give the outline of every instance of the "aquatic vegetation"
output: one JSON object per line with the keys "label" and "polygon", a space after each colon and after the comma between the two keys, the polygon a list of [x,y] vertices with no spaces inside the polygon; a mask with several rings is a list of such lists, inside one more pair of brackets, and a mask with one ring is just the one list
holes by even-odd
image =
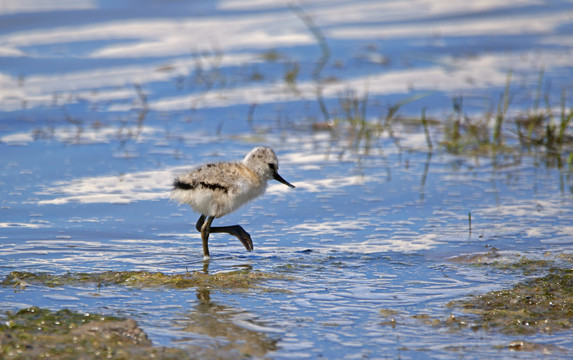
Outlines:
{"label": "aquatic vegetation", "polygon": [[285,63],[285,72],[283,76],[286,85],[289,91],[296,95],[301,94],[297,88],[297,78],[300,72],[300,67],[299,62],[293,61]]}
{"label": "aquatic vegetation", "polygon": [[285,56],[277,51],[276,49],[270,49],[263,52],[259,55],[262,60],[269,62],[275,62],[281,59],[285,58]]}
{"label": "aquatic vegetation", "polygon": [[360,92],[351,88],[339,93],[337,107],[330,102],[328,106],[319,98],[320,107],[325,114],[325,122],[313,122],[311,128],[315,131],[329,131],[342,150],[368,155],[373,147],[383,151],[379,141],[387,135],[401,149],[400,141],[405,129],[398,126],[415,125],[417,130],[410,129],[406,133],[418,131],[425,135],[428,152],[432,152],[435,143],[452,153],[471,156],[480,155],[526,154],[534,149],[536,155],[540,154],[547,164],[551,166],[561,167],[565,164],[573,165],[573,137],[571,126],[573,118],[573,107],[567,105],[567,92],[563,90],[558,110],[552,105],[548,95],[544,96],[546,109],[539,109],[539,99],[530,102],[529,108],[518,111],[510,111],[512,100],[519,94],[511,86],[512,73],[508,72],[504,89],[497,100],[484,113],[468,115],[464,107],[464,96],[453,96],[451,113],[444,118],[428,119],[426,115],[427,108],[423,108],[420,116],[404,116],[399,113],[404,106],[430,95],[432,93],[421,93],[409,96],[401,101],[387,105],[386,110],[380,110],[378,101],[374,98],[370,99],[367,89]]}
{"label": "aquatic vegetation", "polygon": [[568,351],[564,348],[559,346],[547,344],[543,344],[539,343],[516,340],[518,341],[513,341],[506,346],[495,346],[499,349],[507,348],[513,351],[518,351],[539,352],[544,354],[565,353]]}
{"label": "aquatic vegetation", "polygon": [[390,317],[395,316],[399,314],[399,311],[391,309],[380,309],[379,312],[380,315],[384,317]]}
{"label": "aquatic vegetation", "polygon": [[[466,312],[477,315],[477,319],[471,318],[471,329],[498,330],[507,334],[532,334],[538,332],[553,332],[571,329],[573,322],[573,270],[564,270],[556,270],[547,276],[536,278],[522,282],[507,290],[495,291],[480,295],[472,296],[470,299],[450,302],[448,306],[456,308],[461,308]],[[470,319],[465,319],[466,323],[470,323]]]}
{"label": "aquatic vegetation", "polygon": [[426,118],[424,110],[421,117],[404,117],[399,114],[401,108],[406,105],[429,95],[429,93],[418,94],[404,99],[396,103],[388,105],[385,110],[377,115],[375,110],[368,110],[373,105],[367,90],[361,91],[348,89],[338,94],[338,106],[327,109],[329,121],[324,122],[312,123],[312,131],[329,131],[331,135],[331,143],[336,144],[340,156],[347,152],[360,155],[371,155],[372,150],[377,150],[380,155],[384,156],[383,147],[381,141],[387,135],[401,151],[400,139],[403,133],[397,131],[397,125],[404,127],[414,127],[420,130],[424,128],[428,149],[432,150],[432,143],[429,132],[429,124],[435,125],[439,123],[431,119]]}
{"label": "aquatic vegetation", "polygon": [[544,259],[531,259],[526,256],[519,254],[501,254],[497,248],[491,248],[489,252],[467,255],[460,255],[449,259],[449,261],[460,264],[465,264],[475,266],[486,266],[502,270],[516,270],[521,271],[527,275],[536,272],[545,272],[553,266],[555,265],[555,261],[548,256],[551,254],[547,254]]}
{"label": "aquatic vegetation", "polygon": [[[459,264],[477,266],[485,266],[503,270],[518,270],[526,274],[542,272],[549,274],[524,281],[517,284],[510,289],[489,292],[485,294],[473,295],[465,299],[448,302],[447,306],[453,309],[459,309],[471,315],[452,314],[445,319],[436,318],[425,314],[416,314],[411,317],[429,326],[446,327],[452,330],[459,330],[463,329],[500,331],[508,335],[531,334],[542,332],[548,333],[567,330],[573,328],[573,270],[553,267],[556,261],[549,259],[531,259],[519,255],[512,259],[505,254],[500,254],[497,249],[493,248],[489,252],[477,254],[457,256],[449,260]],[[521,346],[517,343],[515,349],[510,345],[511,350],[530,351],[536,351],[537,346]],[[570,261],[569,257],[556,256],[561,261]]]}
{"label": "aquatic vegetation", "polygon": [[0,358],[21,359],[41,358],[60,359],[89,359],[110,358],[117,359],[130,358],[153,357],[165,359],[189,359],[190,357],[184,350],[173,348],[153,347],[151,342],[134,320],[92,313],[79,313],[64,309],[56,312],[36,307],[32,307],[13,312],[4,313],[3,320],[0,324]]}
{"label": "aquatic vegetation", "polygon": [[497,107],[497,111],[495,116],[495,120],[493,136],[493,144],[496,146],[500,146],[502,143],[502,125],[506,117],[510,102],[510,95],[511,75],[511,70],[507,75],[506,83],[504,91],[498,103]]}
{"label": "aquatic vegetation", "polygon": [[259,284],[264,280],[273,279],[289,279],[284,276],[260,272],[252,272],[248,270],[239,270],[235,271],[212,274],[197,272],[181,274],[166,274],[159,272],[135,271],[110,271],[99,273],[68,273],[57,275],[46,273],[19,272],[14,270],[0,283],[5,286],[12,286],[24,289],[31,285],[39,285],[51,287],[87,284],[102,286],[118,285],[139,288],[152,288],[163,287],[180,289],[194,287],[232,289],[246,289],[259,288]]}
{"label": "aquatic vegetation", "polygon": [[[509,116],[509,107],[515,95],[511,89],[511,82],[512,72],[508,73],[504,90],[495,106],[495,114],[491,109],[482,115],[470,117],[463,110],[463,96],[453,97],[453,113],[445,123],[441,144],[449,151],[456,153],[476,154],[504,152],[520,152],[529,151],[535,148],[543,148],[545,157],[552,160],[549,164],[560,167],[564,164],[563,159],[571,166],[573,162],[572,148],[573,138],[570,132],[570,125],[573,118],[573,108],[567,106],[567,95],[565,90],[562,91],[558,115],[546,93],[543,97],[541,91],[543,83],[543,69],[539,76],[535,99],[531,103],[531,108]],[[539,103],[542,96],[547,106],[544,110],[539,109]],[[513,135],[513,140],[509,142],[504,140],[504,134]],[[511,129],[515,125],[515,130]]]}
{"label": "aquatic vegetation", "polygon": [[400,142],[405,133],[422,132],[425,138],[428,152],[432,152],[436,143],[451,153],[469,156],[500,155],[509,154],[524,155],[532,151],[541,156],[541,160],[550,166],[561,167],[566,164],[573,165],[573,137],[571,126],[573,118],[573,108],[567,105],[565,90],[563,92],[559,111],[555,110],[550,104],[550,99],[546,97],[547,107],[543,111],[536,108],[536,102],[532,102],[531,108],[517,112],[510,112],[510,106],[515,95],[511,87],[511,74],[509,72],[504,90],[496,104],[482,114],[469,115],[465,112],[463,95],[452,98],[452,110],[450,115],[443,118],[431,119],[426,116],[427,108],[423,108],[419,117],[401,115],[400,110],[405,106],[432,94],[422,93],[410,96],[393,104],[387,105],[386,110],[381,110],[380,105],[375,98],[370,99],[367,89],[360,91],[350,88],[338,94],[338,106],[319,101],[319,106],[325,114],[325,122],[313,122],[310,128],[314,131],[329,131],[332,136],[332,143],[339,147],[338,151],[342,153],[349,151],[355,154],[370,155],[372,149],[376,149],[383,155],[381,140],[387,137],[393,140],[398,149],[404,150]]}
{"label": "aquatic vegetation", "polygon": [[[485,294],[471,296],[467,299],[452,301],[447,304],[449,308],[460,309],[469,315],[455,314],[450,314],[445,320],[425,314],[415,314],[410,317],[427,326],[443,328],[448,328],[453,331],[468,329],[474,330],[499,331],[508,335],[529,335],[541,332],[548,333],[570,330],[573,326],[573,270],[565,269],[555,269],[549,275],[528,280],[517,284],[510,289],[489,292]],[[539,347],[523,346],[518,343],[506,346],[513,350],[528,351],[535,351]],[[380,310],[383,315],[387,310]]]}

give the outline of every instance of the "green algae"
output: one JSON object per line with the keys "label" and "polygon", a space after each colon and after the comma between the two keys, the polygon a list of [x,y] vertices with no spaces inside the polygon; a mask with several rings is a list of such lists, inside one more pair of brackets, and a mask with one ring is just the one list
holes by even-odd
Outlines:
{"label": "green algae", "polygon": [[67,273],[58,275],[46,273],[36,273],[15,271],[6,276],[0,284],[24,289],[31,285],[38,285],[52,287],[79,285],[83,284],[87,285],[106,286],[115,285],[139,288],[154,288],[163,287],[181,289],[197,287],[205,288],[238,289],[244,289],[261,288],[259,284],[264,280],[277,279],[290,279],[284,276],[261,272],[254,272],[247,269],[211,274],[203,272],[196,272],[180,274],[166,274],[159,272],[135,271],[109,271],[98,273]]}
{"label": "green algae", "polygon": [[461,264],[465,264],[478,267],[485,266],[505,271],[520,271],[527,275],[538,272],[545,272],[556,264],[555,260],[548,258],[549,254],[545,254],[545,258],[541,259],[532,259],[520,254],[511,255],[505,254],[501,254],[496,248],[492,248],[489,252],[466,255],[460,255],[449,259],[450,262]]}
{"label": "green algae", "polygon": [[158,347],[153,347],[150,341],[134,320],[98,314],[84,313],[78,313],[66,309],[54,312],[49,310],[36,307],[31,307],[15,312],[6,312],[3,321],[0,325],[0,359],[38,359],[42,358],[59,359],[98,359],[102,358],[115,359],[147,359],[151,358],[164,359],[190,359],[189,355],[181,349]]}
{"label": "green algae", "polygon": [[505,345],[495,346],[495,348],[500,349],[506,348],[512,351],[518,351],[537,352],[542,353],[545,355],[558,353],[563,354],[567,353],[567,349],[556,345],[546,344],[517,340]]}
{"label": "green algae", "polygon": [[[485,294],[473,296],[468,299],[450,302],[448,306],[462,309],[466,312],[477,315],[476,319],[471,318],[471,327],[476,330],[481,329],[487,330],[496,329],[504,333],[513,335],[520,334],[533,334],[539,332],[552,333],[550,332],[569,330],[573,325],[573,270],[567,269],[554,269],[551,274],[541,277],[531,279],[517,284],[511,289],[490,292]],[[470,323],[469,319],[464,319],[464,323]]]}
{"label": "green algae", "polygon": [[[40,358],[63,359],[155,359],[232,358],[244,359],[251,358],[251,353],[265,353],[274,346],[271,339],[263,339],[263,345],[256,347],[246,347],[238,340],[229,345],[220,345],[208,348],[187,344],[184,349],[161,347],[154,347],[134,320],[94,314],[80,314],[68,310],[52,311],[34,307],[13,313],[0,314],[0,359],[33,359]],[[228,290],[258,289],[276,291],[281,290],[262,288],[260,283],[265,280],[291,280],[288,277],[243,269],[235,271],[214,273],[198,272],[172,275],[159,272],[133,271],[92,273],[67,273],[59,275],[45,273],[13,272],[4,278],[1,284],[22,289],[31,286],[59,287],[64,286],[123,286],[137,288],[173,288],[177,289],[196,288],[200,295],[200,312],[207,311],[208,318],[216,319],[217,329],[225,322],[206,309],[214,307],[208,299],[209,289]],[[201,321],[191,327],[196,333],[208,332],[211,326]],[[249,333],[250,338],[255,336]]]}
{"label": "green algae", "polygon": [[[465,314],[450,314],[445,320],[424,314],[415,314],[412,318],[428,326],[447,328],[453,331],[464,329],[498,331],[508,335],[530,335],[538,333],[550,333],[570,330],[573,326],[573,269],[554,267],[572,262],[570,255],[559,255],[551,257],[551,253],[547,252],[542,259],[531,259],[518,254],[514,255],[501,254],[497,249],[493,248],[485,253],[457,256],[448,260],[458,264],[476,266],[485,266],[504,271],[518,271],[525,275],[537,274],[539,276],[522,281],[508,289],[470,296],[465,299],[448,302],[447,307],[462,310]],[[515,351],[528,351],[532,347],[526,346],[518,348],[507,347]]]}
{"label": "green algae", "polygon": [[76,313],[66,309],[54,312],[36,307],[30,307],[19,311],[15,313],[9,312],[6,314],[6,318],[4,322],[0,324],[0,329],[5,330],[18,330],[43,332],[52,334],[57,333],[59,334],[64,333],[81,325],[93,322],[107,322],[125,320],[117,317],[86,313]]}
{"label": "green algae", "polygon": [[400,312],[396,310],[390,309],[380,309],[379,312],[380,315],[384,317],[392,317],[398,315]]}

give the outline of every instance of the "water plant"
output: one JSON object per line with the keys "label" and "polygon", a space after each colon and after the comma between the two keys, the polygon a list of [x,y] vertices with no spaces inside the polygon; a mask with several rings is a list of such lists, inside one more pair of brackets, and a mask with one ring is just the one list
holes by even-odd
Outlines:
{"label": "water plant", "polygon": [[562,261],[554,257],[550,259],[549,255],[537,259],[533,259],[521,254],[503,253],[493,247],[487,252],[455,256],[448,260],[453,263],[478,267],[488,267],[504,271],[517,271],[527,275],[544,273],[549,269],[553,268]]}
{"label": "water plant", "polygon": [[497,112],[495,118],[495,122],[493,136],[493,144],[498,147],[502,144],[502,125],[506,117],[509,106],[511,99],[510,91],[511,77],[511,70],[507,75],[505,88],[498,103],[497,108]]}
{"label": "water plant", "polygon": [[[463,109],[463,96],[453,97],[453,109],[452,114],[445,123],[441,144],[450,152],[479,154],[528,151],[542,149],[548,164],[560,167],[564,164],[563,159],[571,166],[573,162],[572,148],[573,144],[573,137],[570,133],[570,125],[573,118],[573,107],[567,107],[567,92],[562,90],[559,113],[553,108],[548,94],[542,95],[543,69],[539,75],[538,83],[531,108],[513,115],[509,116],[509,109],[515,94],[512,93],[511,86],[512,73],[508,72],[505,86],[495,107],[495,111],[490,110],[482,115],[467,116]],[[517,134],[516,141],[506,142],[505,135]],[[545,103],[545,108],[541,109],[540,104],[542,98]],[[511,124],[515,124],[516,130],[512,132]]]}
{"label": "water plant", "polygon": [[32,285],[38,285],[52,287],[71,285],[94,285],[99,287],[104,286],[116,285],[140,288],[150,288],[165,287],[183,289],[181,288],[199,287],[229,289],[244,289],[259,288],[259,284],[264,280],[271,279],[290,279],[284,276],[260,272],[254,272],[247,269],[211,274],[199,271],[190,273],[176,274],[166,274],[159,272],[135,271],[109,271],[98,273],[66,273],[58,275],[46,273],[21,272],[17,271],[12,272],[4,278],[1,284],[5,286],[11,286],[22,289]]}
{"label": "water plant", "polygon": [[468,299],[450,302],[448,306],[462,309],[467,312],[478,316],[472,319],[472,329],[495,329],[507,334],[532,334],[538,332],[550,332],[566,330],[571,328],[573,324],[573,270],[567,269],[553,269],[552,273],[545,276],[527,280],[517,284],[510,289],[490,292],[485,294],[472,296]]}
{"label": "water plant", "polygon": [[183,349],[159,347],[154,347],[143,331],[134,320],[105,315],[90,313],[79,313],[65,309],[57,311],[53,311],[36,307],[30,307],[14,312],[9,312],[2,314],[3,320],[0,324],[0,359],[39,359],[43,358],[58,359],[92,359],[111,358],[116,359],[139,358],[186,359],[192,358]]}
{"label": "water plant", "polygon": [[330,122],[330,115],[323,97],[323,87],[321,73],[330,59],[331,55],[331,51],[325,36],[321,30],[316,24],[311,17],[298,6],[292,4],[290,7],[294,13],[303,23],[311,33],[316,40],[321,50],[321,54],[312,73],[312,77],[316,85],[316,98],[325,121]]}

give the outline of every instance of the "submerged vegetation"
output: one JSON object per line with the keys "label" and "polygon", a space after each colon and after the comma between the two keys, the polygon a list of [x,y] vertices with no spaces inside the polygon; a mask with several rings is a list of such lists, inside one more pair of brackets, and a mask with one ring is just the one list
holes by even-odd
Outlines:
{"label": "submerged vegetation", "polygon": [[32,307],[13,312],[9,312],[0,316],[3,320],[0,324],[0,358],[5,359],[96,359],[107,358],[111,359],[146,358],[175,359],[190,359],[189,355],[181,349],[160,347],[153,347],[151,342],[134,320],[89,313],[79,313],[64,309],[56,312],[36,307]]}
{"label": "submerged vegetation", "polygon": [[507,334],[532,334],[538,332],[550,332],[568,330],[573,326],[573,271],[561,269],[545,276],[528,280],[517,284],[512,289],[491,292],[481,295],[474,296],[469,299],[450,302],[449,307],[461,308],[466,312],[478,315],[467,322],[473,330],[482,329],[496,329]]}
{"label": "submerged vegetation", "polygon": [[[543,259],[539,260],[533,260],[523,256],[518,256],[512,261],[500,254],[495,248],[488,252],[474,255],[458,256],[449,260],[464,265],[485,266],[501,270],[516,270],[521,271],[525,274],[538,273],[545,273],[545,275],[532,278],[518,283],[509,289],[494,291],[483,294],[470,296],[466,299],[452,301],[447,304],[449,308],[461,310],[468,315],[456,315],[452,314],[445,320],[433,318],[425,314],[414,315],[413,318],[424,323],[429,326],[444,327],[454,330],[464,329],[498,331],[510,335],[528,335],[541,332],[548,333],[573,329],[573,269],[554,267],[556,261]],[[535,347],[514,345],[520,348],[511,350],[529,351],[536,350]],[[571,264],[571,256],[557,256],[559,260]]]}
{"label": "submerged vegetation", "polygon": [[543,258],[536,259],[532,259],[520,254],[510,254],[502,253],[496,248],[491,248],[488,252],[469,255],[460,255],[449,259],[450,262],[466,265],[495,268],[501,270],[512,270],[519,271],[526,275],[534,273],[544,272],[556,267],[556,260],[568,262],[568,259],[564,256],[559,256],[554,259],[550,253],[544,254]]}
{"label": "submerged vegetation", "polygon": [[159,272],[135,271],[110,271],[99,273],[68,273],[57,275],[45,273],[19,272],[15,271],[6,276],[1,284],[5,286],[13,286],[23,289],[31,285],[38,285],[51,287],[77,285],[79,284],[101,286],[118,285],[139,288],[149,288],[164,287],[181,289],[193,287],[231,289],[245,289],[260,288],[259,284],[264,280],[273,279],[289,279],[284,276],[260,272],[252,272],[248,270],[235,271],[212,274],[197,271],[192,273],[170,275]]}
{"label": "submerged vegetation", "polygon": [[153,346],[147,336],[134,320],[89,313],[77,313],[66,309],[55,312],[37,307],[32,307],[0,316],[0,358],[21,359],[39,358],[62,359],[98,359],[102,358],[121,359],[146,359],[151,358],[168,359],[223,358],[247,359],[258,354],[262,356],[268,351],[275,349],[277,340],[257,331],[236,325],[232,320],[233,314],[239,313],[210,299],[211,289],[261,289],[259,284],[265,279],[290,279],[284,276],[246,270],[209,274],[202,272],[172,275],[140,271],[133,271],[93,273],[69,273],[58,275],[44,273],[12,272],[2,281],[1,285],[17,287],[21,290],[33,285],[50,287],[71,286],[108,286],[115,285],[139,288],[174,288],[179,289],[196,288],[198,304],[189,316],[190,320],[182,321],[183,331],[196,334],[203,334],[224,339],[208,347],[192,344],[186,345],[184,349]]}

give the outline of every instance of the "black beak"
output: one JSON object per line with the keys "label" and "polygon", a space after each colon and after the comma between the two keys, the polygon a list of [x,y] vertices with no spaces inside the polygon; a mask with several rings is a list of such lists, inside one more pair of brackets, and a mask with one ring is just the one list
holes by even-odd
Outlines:
{"label": "black beak", "polygon": [[282,178],[278,173],[279,172],[275,172],[274,175],[274,179],[292,188],[295,188],[295,186],[291,184]]}

